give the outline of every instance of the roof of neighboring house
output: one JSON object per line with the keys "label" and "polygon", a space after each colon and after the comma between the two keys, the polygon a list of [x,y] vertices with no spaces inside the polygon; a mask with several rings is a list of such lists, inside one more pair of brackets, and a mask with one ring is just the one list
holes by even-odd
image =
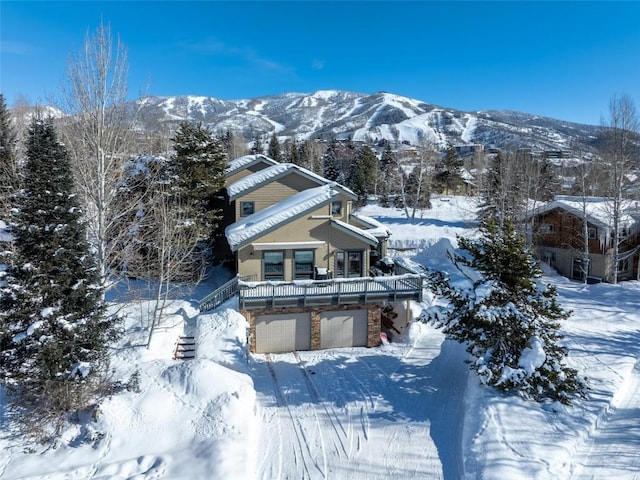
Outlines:
{"label": "roof of neighboring house", "polygon": [[336,187],[336,182],[305,190],[240,220],[228,226],[225,231],[227,239],[232,251],[236,251],[253,240],[281,226],[286,223],[302,216],[308,212],[329,202],[341,193]]}
{"label": "roof of neighboring house", "polygon": [[[233,183],[227,187],[227,192],[231,201],[256,189],[265,184],[292,173],[298,174],[322,186],[333,182],[304,168],[292,163],[282,163],[276,164],[247,176]],[[358,198],[351,190],[336,183],[336,187],[354,199]]]}
{"label": "roof of neighboring house", "polygon": [[[535,209],[530,216],[535,216],[549,212],[555,209],[560,209],[568,212],[579,218],[583,217],[583,208],[588,221],[598,227],[607,229],[612,228],[612,221],[611,200],[604,197],[586,197],[558,195],[551,201]],[[637,222],[640,214],[640,204],[635,201],[625,201],[622,210],[620,225],[626,227],[630,226]]]}
{"label": "roof of neighboring house", "polygon": [[331,219],[331,225],[337,228],[347,234],[355,237],[373,246],[378,245],[379,241],[375,236],[368,232],[357,227],[335,219]]}
{"label": "roof of neighboring house", "polygon": [[243,156],[230,161],[228,166],[225,172],[225,176],[228,177],[232,175],[237,172],[256,164],[260,163],[264,163],[268,165],[276,165],[279,163],[274,160],[264,155],[260,154],[252,154]]}
{"label": "roof of neighboring house", "polygon": [[351,218],[361,225],[365,227],[367,232],[374,236],[378,238],[382,237],[385,238],[389,237],[391,235],[391,231],[384,225],[377,220],[373,218],[359,214],[355,214],[351,213]]}

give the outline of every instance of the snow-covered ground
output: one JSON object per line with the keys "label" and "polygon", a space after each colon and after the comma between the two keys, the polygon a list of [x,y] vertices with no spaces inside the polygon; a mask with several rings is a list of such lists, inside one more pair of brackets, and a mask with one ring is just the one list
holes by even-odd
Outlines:
{"label": "snow-covered ground", "polygon": [[[177,300],[147,349],[147,302],[119,306],[127,319],[128,335],[113,351],[113,378],[126,382],[137,369],[140,374],[140,389],[116,393],[102,403],[95,422],[84,419],[66,430],[57,445],[29,446],[10,429],[10,423],[2,408],[0,443],[0,479],[263,479],[481,479],[640,479],[640,283],[628,282],[618,285],[582,285],[550,273],[543,279],[556,285],[562,305],[574,312],[562,328],[569,351],[568,363],[587,376],[591,388],[588,397],[569,407],[532,403],[482,387],[466,365],[464,347],[445,339],[433,326],[416,323],[392,343],[374,349],[358,348],[271,355],[246,354],[247,326],[232,300],[215,311],[201,314],[191,299],[204,292],[196,292]],[[380,220],[392,230],[392,245],[406,258],[432,268],[451,269],[446,252],[456,246],[455,234],[473,235],[475,205],[469,198],[435,198],[433,208],[413,224],[405,219],[401,211],[368,206],[361,213]],[[173,351],[178,335],[194,335],[197,346],[195,361],[172,360]]]}

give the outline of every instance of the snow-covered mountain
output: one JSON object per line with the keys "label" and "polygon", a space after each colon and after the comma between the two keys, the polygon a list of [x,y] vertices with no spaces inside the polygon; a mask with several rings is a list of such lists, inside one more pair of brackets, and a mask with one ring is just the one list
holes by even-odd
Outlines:
{"label": "snow-covered mountain", "polygon": [[588,148],[594,141],[599,127],[568,122],[523,113],[507,111],[489,111],[467,112],[433,105],[422,101],[384,92],[369,94],[332,90],[325,90],[312,93],[288,93],[243,100],[226,101],[208,97],[184,96],[160,97],[146,97],[137,101],[143,129],[150,129],[170,126],[182,120],[202,121],[215,130],[230,130],[252,140],[257,135],[270,135],[275,132],[280,138],[295,137],[299,139],[318,138],[346,138],[350,136],[355,140],[376,142],[382,139],[418,144],[424,139],[440,145],[480,143],[505,148],[529,148],[549,150],[560,150],[578,146]]}

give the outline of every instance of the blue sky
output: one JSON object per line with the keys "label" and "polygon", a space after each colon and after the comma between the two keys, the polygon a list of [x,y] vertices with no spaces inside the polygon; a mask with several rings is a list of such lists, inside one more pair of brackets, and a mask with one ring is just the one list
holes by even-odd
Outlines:
{"label": "blue sky", "polygon": [[372,93],[382,90],[461,110],[510,109],[583,123],[600,124],[613,94],[628,93],[640,109],[640,2],[386,2],[382,1],[192,2],[123,2],[41,2],[1,0],[0,5],[0,88],[10,105],[22,94],[32,103],[44,103],[59,92],[69,55],[79,50],[88,31],[93,32],[103,18],[120,37],[129,50],[129,96],[135,98],[142,92],[155,95],[202,95],[228,100],[288,92],[312,92],[323,88]]}

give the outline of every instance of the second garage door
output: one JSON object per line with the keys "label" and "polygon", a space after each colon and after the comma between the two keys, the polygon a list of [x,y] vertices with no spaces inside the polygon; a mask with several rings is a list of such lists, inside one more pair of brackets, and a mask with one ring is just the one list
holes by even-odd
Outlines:
{"label": "second garage door", "polygon": [[257,316],[256,321],[256,353],[272,353],[289,352],[299,350],[309,350],[311,346],[311,328],[310,313],[283,313],[285,314],[262,315]]}
{"label": "second garage door", "polygon": [[324,312],[320,314],[321,329],[321,348],[333,348],[359,346],[367,346],[368,330],[367,321],[368,319],[367,310],[350,310],[348,311],[334,311]]}

